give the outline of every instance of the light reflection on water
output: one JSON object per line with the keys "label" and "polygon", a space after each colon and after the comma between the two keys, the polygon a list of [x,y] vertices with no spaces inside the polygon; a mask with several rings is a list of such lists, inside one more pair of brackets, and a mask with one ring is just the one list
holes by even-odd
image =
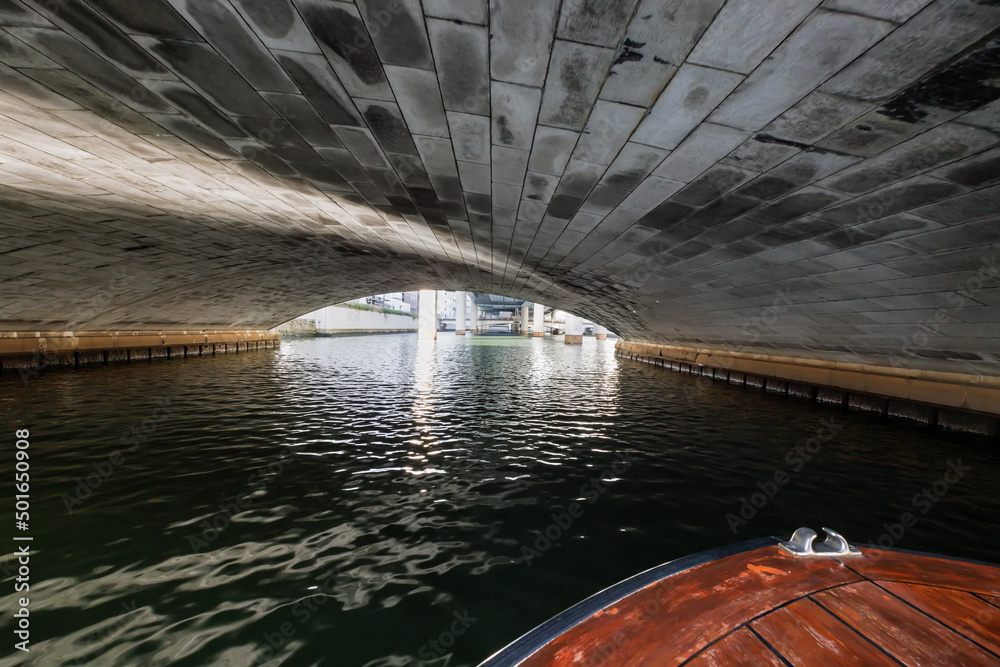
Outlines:
{"label": "light reflection on water", "polygon": [[[578,600],[642,569],[702,549],[807,525],[830,525],[859,542],[876,538],[911,505],[912,495],[941,477],[948,460],[959,458],[973,469],[899,541],[898,546],[1000,561],[1000,546],[988,538],[1000,515],[994,484],[1000,461],[993,445],[721,385],[699,387],[693,378],[613,358],[613,342],[586,338],[583,347],[566,346],[558,339],[443,336],[436,344],[395,336],[285,341],[280,351],[45,373],[25,384],[10,375],[0,379],[0,407],[14,424],[32,429],[32,665],[112,664],[424,666],[474,664],[536,624]],[[785,464],[788,449],[807,440],[831,416],[843,426],[835,437],[734,536],[724,517]],[[563,529],[557,520],[572,502],[582,502],[585,513]],[[6,573],[0,615],[9,624],[14,598]],[[129,433],[142,440],[104,475]],[[619,474],[605,474],[624,452],[634,462]],[[448,634],[458,618],[466,619],[459,636]],[[18,664],[23,656],[7,655],[0,665]],[[13,494],[5,477],[1,493]]]}

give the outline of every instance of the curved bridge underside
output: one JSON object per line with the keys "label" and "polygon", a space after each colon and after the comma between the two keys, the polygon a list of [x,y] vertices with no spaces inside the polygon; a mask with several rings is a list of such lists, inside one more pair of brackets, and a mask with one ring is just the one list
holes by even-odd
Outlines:
{"label": "curved bridge underside", "polygon": [[1000,226],[1000,4],[985,0],[791,0],[396,0],[1,0],[0,22],[0,329],[18,331],[268,327],[332,302],[374,293],[417,288],[459,289],[513,296],[583,314],[635,342],[729,347],[795,356],[882,364],[903,350],[911,367],[996,375],[1000,362]]}

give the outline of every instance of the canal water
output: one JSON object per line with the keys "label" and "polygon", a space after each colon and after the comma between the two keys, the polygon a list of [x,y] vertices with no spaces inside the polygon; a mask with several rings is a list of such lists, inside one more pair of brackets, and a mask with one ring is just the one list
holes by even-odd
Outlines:
{"label": "canal water", "polygon": [[[31,656],[36,665],[312,665],[384,667],[473,665],[560,610],[634,573],[687,554],[760,536],[790,534],[798,525],[835,527],[850,539],[1000,562],[999,453],[994,443],[714,383],[614,357],[613,342],[586,338],[581,348],[553,339],[445,334],[434,344],[399,335],[285,341],[279,350],[219,357],[45,371],[33,378],[7,373],[0,380],[0,407],[6,432],[1,493],[5,536],[14,524],[12,468],[15,427],[31,431]],[[10,556],[3,556],[0,622],[10,629],[15,599]],[[24,663],[7,634],[0,665]]]}

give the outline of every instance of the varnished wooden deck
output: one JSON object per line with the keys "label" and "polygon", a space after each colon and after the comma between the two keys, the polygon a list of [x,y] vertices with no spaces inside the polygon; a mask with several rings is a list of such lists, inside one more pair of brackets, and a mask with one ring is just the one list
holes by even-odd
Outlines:
{"label": "varnished wooden deck", "polygon": [[748,665],[1000,665],[1000,567],[901,552],[862,548],[863,556],[852,558],[799,559],[786,555],[773,545],[707,562],[659,580],[595,612],[517,663],[525,667],[576,665],[618,667],[687,665],[693,667]]}

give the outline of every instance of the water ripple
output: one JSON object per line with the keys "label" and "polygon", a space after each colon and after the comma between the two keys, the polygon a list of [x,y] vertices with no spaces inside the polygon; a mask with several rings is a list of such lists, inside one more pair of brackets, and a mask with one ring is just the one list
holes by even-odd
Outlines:
{"label": "water ripple", "polygon": [[[898,546],[1000,561],[1000,546],[986,541],[1000,517],[993,481],[1000,470],[1000,454],[989,444],[716,384],[613,358],[612,342],[587,339],[581,348],[557,340],[444,336],[435,344],[418,343],[413,336],[388,336],[288,341],[276,352],[47,372],[26,384],[8,375],[0,379],[0,407],[13,423],[31,425],[33,454],[32,665],[322,665],[378,667],[470,666],[564,607],[635,572],[698,550],[807,525],[834,525],[856,540],[878,539],[885,525],[912,508],[912,495],[941,477],[950,460],[959,458],[972,469],[908,533]],[[785,456],[832,416],[843,428],[799,471],[790,470]],[[779,469],[792,477],[734,534],[727,519]],[[10,557],[0,557],[4,580],[0,621],[9,623],[14,603]],[[449,634],[457,618],[473,618],[459,635]],[[0,666],[23,664],[23,655],[7,655]],[[0,493],[14,493],[4,477]]]}

